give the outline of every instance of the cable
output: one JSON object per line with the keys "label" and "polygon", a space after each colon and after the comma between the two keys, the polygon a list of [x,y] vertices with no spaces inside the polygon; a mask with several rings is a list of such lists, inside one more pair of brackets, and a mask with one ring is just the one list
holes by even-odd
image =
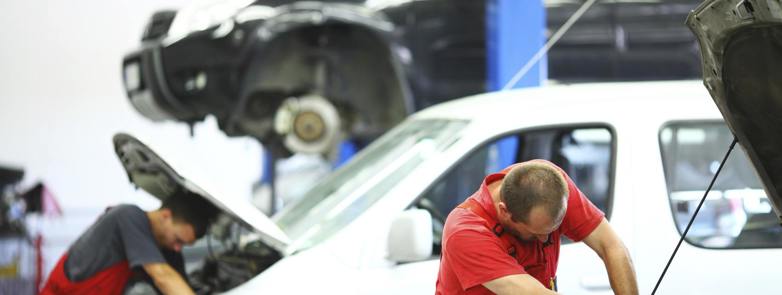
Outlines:
{"label": "cable", "polygon": [[668,269],[679,248],[688,232],[704,202],[708,194],[712,188],[718,176],[729,156],[734,147],[738,140],[734,137],[733,141],[731,144],[720,165],[711,181],[700,202],[695,211],[690,219],[688,224],[681,236],[671,256],[668,261],[655,286],[651,294],[654,295],[656,292]]}
{"label": "cable", "polygon": [[547,52],[569,29],[597,0],[587,0],[552,36],[547,42],[512,78],[503,86],[502,90],[507,90],[513,88],[520,79],[524,77],[527,73]]}

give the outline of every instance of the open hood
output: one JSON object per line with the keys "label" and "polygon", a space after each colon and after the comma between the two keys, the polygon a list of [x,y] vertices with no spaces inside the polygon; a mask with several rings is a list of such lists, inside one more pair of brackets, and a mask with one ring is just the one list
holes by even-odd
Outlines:
{"label": "open hood", "polygon": [[701,48],[704,83],[722,114],[727,124],[747,153],[765,187],[768,196],[778,217],[782,220],[782,5],[779,0],[706,0],[688,16],[687,24],[697,37]]}
{"label": "open hood", "polygon": [[289,239],[283,231],[265,215],[254,207],[250,202],[243,202],[235,198],[221,197],[215,197],[180,175],[168,164],[151,149],[137,139],[130,135],[118,132],[113,138],[115,151],[127,173],[130,181],[162,201],[180,190],[188,191],[204,197],[233,219],[255,229],[260,235],[263,241],[282,253],[286,253],[287,247],[290,243]]}

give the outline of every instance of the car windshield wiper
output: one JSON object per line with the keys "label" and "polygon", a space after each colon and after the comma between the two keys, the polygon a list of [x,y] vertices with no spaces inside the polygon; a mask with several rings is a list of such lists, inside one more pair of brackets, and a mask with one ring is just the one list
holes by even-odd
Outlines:
{"label": "car windshield wiper", "polygon": [[734,138],[728,150],[713,177],[701,200],[689,221],[678,242],[662,273],[661,274],[651,294],[654,295],[656,292],[668,269],[679,248],[687,234],[704,202],[706,198],[713,186],[724,165],[737,142],[735,135]]}

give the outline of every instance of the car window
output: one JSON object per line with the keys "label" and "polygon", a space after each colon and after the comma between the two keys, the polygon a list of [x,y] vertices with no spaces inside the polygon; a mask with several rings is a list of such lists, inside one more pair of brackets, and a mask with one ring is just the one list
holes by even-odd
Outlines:
{"label": "car window", "polygon": [[608,127],[564,127],[541,130],[525,131],[508,135],[484,144],[464,157],[428,189],[416,203],[416,207],[428,210],[433,216],[435,243],[435,253],[439,253],[439,240],[442,235],[442,227],[447,214],[477,190],[486,175],[497,172],[514,163],[535,159],[546,159],[563,168],[590,200],[608,215],[611,201],[613,159],[614,136]]}
{"label": "car window", "polygon": [[[782,229],[773,213],[760,181],[744,152],[742,147],[732,152],[709,193],[685,240],[694,245],[709,248],[769,248],[782,246]],[[733,138],[732,134],[723,122],[677,122],[665,126],[660,133],[660,142],[667,189],[675,223],[680,233],[684,230],[719,166]]]}
{"label": "car window", "polygon": [[303,197],[274,216],[274,220],[291,239],[293,249],[304,249],[323,241],[354,220],[389,191],[402,179],[427,159],[435,156],[446,149],[458,139],[467,122],[459,120],[413,120],[396,127],[381,137],[361,152],[352,160],[309,190]]}

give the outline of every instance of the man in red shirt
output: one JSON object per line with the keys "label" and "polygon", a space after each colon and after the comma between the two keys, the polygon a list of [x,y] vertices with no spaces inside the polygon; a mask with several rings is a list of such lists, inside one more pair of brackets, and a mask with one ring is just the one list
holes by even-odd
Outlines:
{"label": "man in red shirt", "polygon": [[487,176],[478,191],[451,212],[447,218],[443,231],[441,260],[435,294],[556,294],[556,274],[561,234],[574,241],[583,241],[601,257],[605,264],[613,291],[617,294],[638,294],[634,270],[628,251],[605,218],[603,213],[588,200],[564,171],[552,163],[542,160],[534,160],[513,165],[498,173]]}

